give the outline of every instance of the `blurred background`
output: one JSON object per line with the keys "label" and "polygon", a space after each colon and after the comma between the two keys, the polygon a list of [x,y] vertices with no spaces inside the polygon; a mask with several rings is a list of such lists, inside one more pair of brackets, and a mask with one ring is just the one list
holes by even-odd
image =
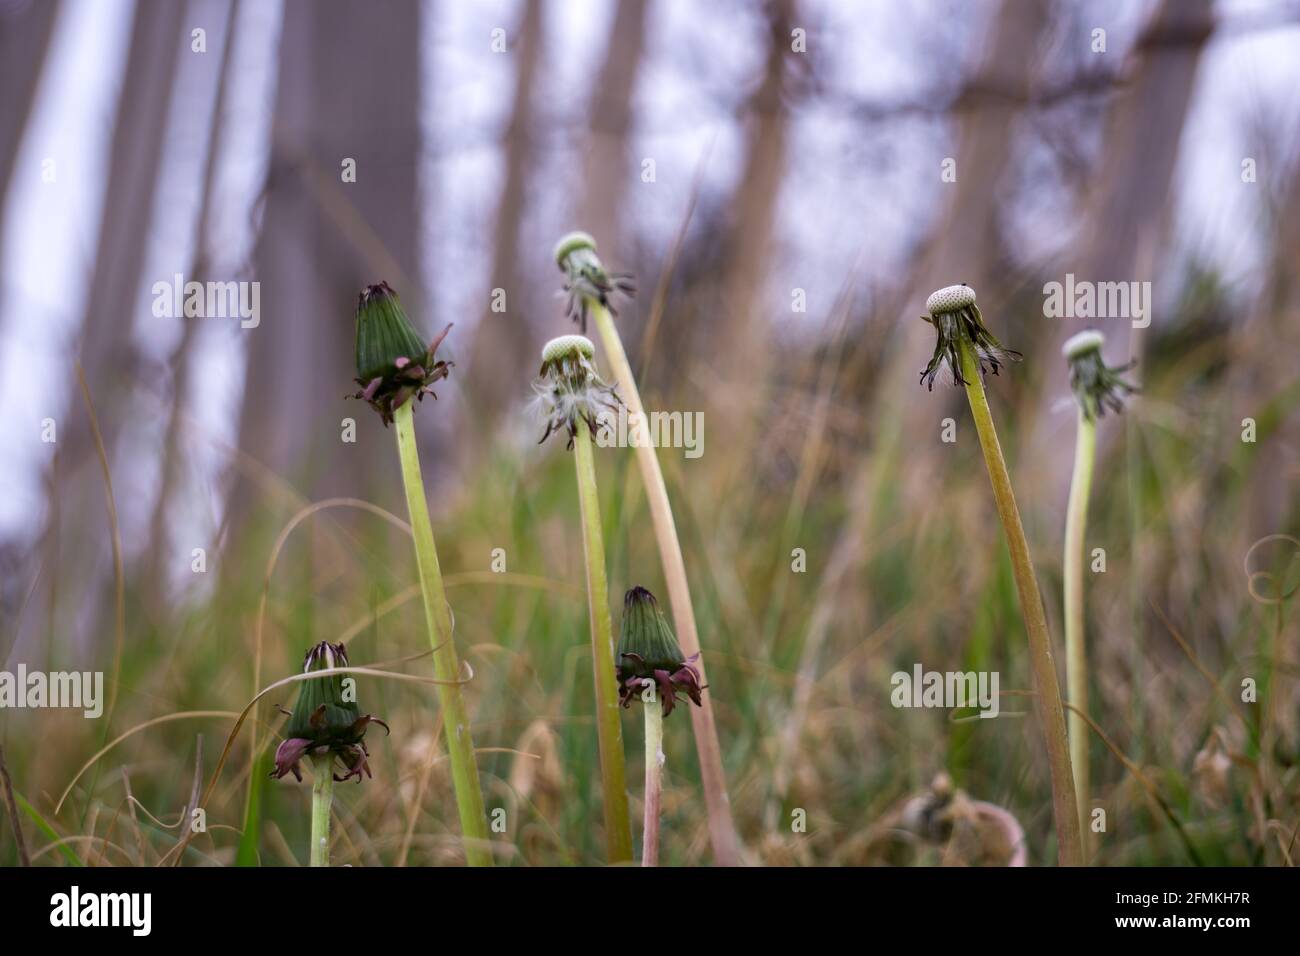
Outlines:
{"label": "blurred background", "polygon": [[[1088,577],[1094,800],[1108,814],[1099,863],[1291,864],[1300,850],[1300,657],[1285,595],[1300,577],[1300,546],[1298,521],[1300,346],[1300,3],[1236,0],[924,0],[917,2],[612,0],[479,2],[0,0],[0,669],[104,670],[111,707],[98,722],[67,711],[0,710],[0,736],[37,863],[154,864],[173,848],[195,779],[212,777],[234,719],[261,686],[296,671],[311,642],[346,639],[353,662],[427,672],[425,644],[409,540],[380,516],[330,499],[355,498],[405,516],[393,437],[351,391],[353,312],[360,287],[387,279],[424,335],[455,323],[441,353],[457,366],[415,417],[458,646],[477,674],[469,691],[489,807],[507,808],[503,864],[599,863],[600,819],[580,530],[570,456],[525,409],[542,341],[569,331],[551,246],[569,228],[593,233],[608,268],[635,273],[640,291],[617,315],[648,408],[704,413],[703,456],[659,451],[684,547],[738,831],[750,863],[1004,862],[997,854],[934,855],[898,821],[938,773],[1020,820],[1031,864],[1054,862],[1047,766],[1026,698],[1006,697],[999,720],[889,705],[894,670],[998,670],[1004,692],[1031,684],[1010,567],[962,390],[917,386],[934,334],[919,318],[934,287],[970,283],[996,336],[1026,356],[989,386],[1060,656],[1061,549],[1075,420],[1060,342],[1096,324],[1113,365],[1135,357],[1142,390],[1122,417],[1103,419],[1088,545],[1106,549],[1106,571]],[[432,688],[378,679],[361,684],[362,709],[389,719],[393,736],[371,735],[375,780],[340,790],[336,861],[380,866],[461,860]],[[305,863],[308,786],[262,779],[288,697],[265,699],[234,743],[185,864]],[[644,496],[630,452],[597,452],[614,613],[626,587],[664,588]],[[706,863],[710,852],[689,720],[668,720],[664,862]],[[1151,322],[1045,318],[1043,285],[1070,275],[1085,281],[1151,282]],[[257,282],[258,320],[159,314],[156,282],[168,289],[182,281]],[[634,801],[640,725],[625,722]],[[9,829],[0,826],[0,864],[17,861]]]}

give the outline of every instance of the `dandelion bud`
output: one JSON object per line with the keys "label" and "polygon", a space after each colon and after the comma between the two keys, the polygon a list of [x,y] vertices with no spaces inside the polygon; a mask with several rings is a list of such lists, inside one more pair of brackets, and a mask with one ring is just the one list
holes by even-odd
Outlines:
{"label": "dandelion bud", "polygon": [[589,305],[593,302],[607,309],[612,315],[618,315],[610,300],[615,292],[629,297],[635,293],[635,285],[630,273],[610,273],[605,270],[598,255],[594,238],[585,232],[575,231],[564,235],[556,245],[554,253],[557,264],[567,277],[562,291],[567,294],[566,314],[579,323],[585,335]]}
{"label": "dandelion bud", "polygon": [[617,672],[621,703],[625,708],[641,696],[645,681],[653,680],[666,717],[673,710],[679,690],[699,707],[702,703],[699,674],[693,664],[699,655],[685,657],[653,594],[639,585],[626,592],[622,630],[617,650]]}
{"label": "dandelion bud", "polygon": [[1108,367],[1105,363],[1101,351],[1104,341],[1102,334],[1094,330],[1086,330],[1071,337],[1063,344],[1062,353],[1070,367],[1070,381],[1072,389],[1085,417],[1090,421],[1104,415],[1107,408],[1119,414],[1123,408],[1122,398],[1139,390],[1119,376],[1136,366],[1136,359],[1121,367]]}
{"label": "dandelion bud", "polygon": [[436,398],[430,387],[435,382],[448,376],[452,363],[435,360],[435,353],[450,329],[450,324],[426,347],[405,313],[395,291],[385,282],[367,287],[360,293],[356,317],[356,383],[363,388],[351,397],[367,401],[381,416],[386,426],[393,422],[393,412],[413,396],[421,400],[426,392]]}
{"label": "dandelion bud", "polygon": [[[346,700],[342,675],[300,681],[298,698],[285,731],[285,739],[277,749],[272,776],[278,779],[291,772],[301,782],[299,762],[305,756],[336,755],[348,771],[343,777],[335,775],[334,780],[343,781],[355,776],[359,783],[363,774],[371,776],[367,761],[368,753],[363,740],[368,723],[377,723],[389,730],[386,722],[370,715],[362,715],[355,700]],[[303,669],[305,673],[349,666],[343,643],[331,644],[322,641],[307,652]]]}
{"label": "dandelion bud", "polygon": [[963,284],[941,288],[930,295],[926,304],[928,315],[922,318],[936,328],[937,340],[933,356],[919,377],[931,391],[935,379],[944,365],[948,365],[954,384],[967,384],[961,372],[960,350],[964,341],[972,346],[981,374],[991,370],[996,375],[1003,364],[1009,361],[1018,361],[1021,357],[1019,352],[1003,348],[985,326],[976,301],[975,290]]}
{"label": "dandelion bud", "polygon": [[539,443],[544,442],[553,432],[564,431],[569,435],[568,447],[572,449],[579,419],[585,421],[593,433],[597,430],[597,418],[603,410],[617,410],[621,402],[615,389],[599,377],[594,365],[594,346],[590,340],[580,335],[567,335],[550,340],[542,349],[542,363],[538,378],[533,384],[535,403],[547,420],[547,428]]}

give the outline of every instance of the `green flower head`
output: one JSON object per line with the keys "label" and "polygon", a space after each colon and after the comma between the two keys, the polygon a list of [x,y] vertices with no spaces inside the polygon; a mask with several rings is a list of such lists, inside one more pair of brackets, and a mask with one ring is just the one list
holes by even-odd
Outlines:
{"label": "green flower head", "polygon": [[555,246],[554,254],[557,264],[566,277],[563,291],[567,296],[566,314],[580,324],[581,331],[585,335],[589,305],[594,302],[608,309],[611,314],[618,315],[611,301],[615,293],[630,297],[636,292],[631,273],[610,273],[605,270],[598,255],[594,238],[585,232],[576,231],[564,235]]}
{"label": "green flower head", "polygon": [[572,448],[577,432],[578,419],[586,422],[594,437],[597,427],[597,418],[604,410],[617,410],[621,402],[616,389],[600,378],[594,366],[594,346],[590,340],[580,335],[566,335],[548,341],[542,350],[542,361],[539,377],[533,384],[535,395],[534,403],[546,420],[547,426],[539,445],[555,432],[565,431],[569,437],[568,448]]}
{"label": "green flower head", "polygon": [[1101,351],[1105,339],[1099,331],[1087,330],[1070,337],[1063,345],[1062,352],[1070,367],[1070,385],[1085,417],[1091,422],[1104,415],[1107,407],[1117,414],[1123,410],[1123,398],[1139,390],[1119,376],[1136,366],[1136,359],[1120,367],[1110,367],[1105,364]]}
{"label": "green flower head", "polygon": [[[348,772],[343,776],[334,775],[336,780],[343,781],[355,776],[360,783],[363,773],[369,777],[368,753],[363,740],[368,724],[377,723],[388,731],[388,725],[377,717],[361,714],[354,695],[345,685],[343,675],[334,674],[326,677],[300,681],[298,698],[285,730],[285,739],[277,749],[272,776],[278,779],[290,773],[301,782],[299,762],[304,756],[322,756],[330,754],[339,759]],[[344,644],[322,642],[310,648],[305,657],[303,671],[307,673],[349,666]]]}
{"label": "green flower head", "polygon": [[967,384],[961,372],[960,351],[963,341],[973,347],[981,375],[988,371],[998,374],[1003,363],[1020,360],[1020,353],[1003,347],[985,326],[976,301],[975,290],[964,284],[941,288],[930,295],[927,301],[927,315],[921,318],[934,326],[937,334],[937,342],[931,359],[919,377],[931,391],[935,379],[944,365],[948,366],[955,385]]}
{"label": "green flower head", "polygon": [[386,282],[364,288],[359,296],[356,317],[356,383],[363,388],[350,397],[367,401],[380,415],[386,427],[392,422],[394,411],[413,397],[421,400],[426,393],[437,399],[430,386],[449,374],[452,363],[435,359],[435,353],[451,328],[450,324],[426,347],[404,311],[396,293]]}
{"label": "green flower head", "polygon": [[676,702],[678,692],[684,693],[695,705],[702,706],[701,688],[698,670],[692,665],[699,655],[685,657],[653,594],[639,585],[626,592],[622,630],[617,650],[617,675],[622,706],[627,707],[641,696],[647,683],[652,681],[666,717],[671,712]]}

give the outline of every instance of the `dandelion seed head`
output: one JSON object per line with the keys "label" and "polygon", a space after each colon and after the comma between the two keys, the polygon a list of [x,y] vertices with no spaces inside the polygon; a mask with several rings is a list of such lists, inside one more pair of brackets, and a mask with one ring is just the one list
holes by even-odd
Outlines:
{"label": "dandelion seed head", "polygon": [[571,334],[557,337],[552,339],[545,344],[542,351],[542,358],[543,366],[557,361],[567,356],[577,354],[590,360],[594,358],[594,346],[591,340],[581,335]]}
{"label": "dandelion seed head", "polygon": [[1104,336],[1097,330],[1085,330],[1074,335],[1067,339],[1062,347],[1062,354],[1067,359],[1077,358],[1090,351],[1099,351],[1104,344]]}
{"label": "dandelion seed head", "polygon": [[1121,376],[1136,365],[1135,359],[1122,366],[1112,367],[1106,365],[1101,350],[1105,338],[1097,330],[1086,330],[1073,336],[1064,343],[1062,350],[1070,369],[1070,384],[1075,398],[1085,417],[1090,421],[1104,416],[1107,410],[1117,413],[1123,411],[1123,399],[1139,390]]}
{"label": "dandelion seed head", "polygon": [[964,283],[945,287],[937,290],[927,298],[926,309],[932,316],[941,313],[953,312],[974,305],[976,301],[975,291]]}
{"label": "dandelion seed head", "polygon": [[616,295],[631,297],[636,291],[632,276],[627,273],[612,273],[605,269],[597,253],[595,239],[587,233],[576,230],[563,236],[555,247],[554,253],[557,264],[566,277],[562,292],[567,298],[566,311],[585,334],[588,311],[594,306],[607,309],[612,316],[618,314],[612,302]]}
{"label": "dandelion seed head", "polygon": [[977,305],[975,291],[964,283],[938,289],[928,297],[926,305],[928,314],[922,318],[934,327],[936,334],[936,346],[930,361],[920,374],[920,381],[932,390],[935,380],[946,365],[954,385],[967,384],[961,369],[961,350],[967,346],[973,350],[981,377],[990,371],[996,376],[1004,364],[1021,359],[1020,353],[1003,347],[987,328]]}
{"label": "dandelion seed head", "polygon": [[616,410],[621,403],[616,390],[599,376],[594,364],[594,347],[590,340],[580,335],[565,335],[549,341],[542,350],[542,363],[538,378],[532,384],[534,395],[529,407],[531,411],[547,424],[541,442],[553,433],[562,431],[568,434],[570,448],[577,433],[578,420],[585,421],[593,434],[597,429],[597,418],[604,410]]}

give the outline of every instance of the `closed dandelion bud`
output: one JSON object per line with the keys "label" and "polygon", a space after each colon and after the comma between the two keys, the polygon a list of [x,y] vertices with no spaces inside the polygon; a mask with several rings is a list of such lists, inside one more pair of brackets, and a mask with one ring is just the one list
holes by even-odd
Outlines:
{"label": "closed dandelion bud", "polygon": [[426,346],[405,313],[396,292],[385,282],[366,287],[359,295],[356,319],[356,382],[362,389],[350,397],[367,401],[381,416],[386,426],[392,422],[394,411],[413,397],[421,400],[426,393],[436,397],[429,386],[448,376],[452,363],[436,360],[435,352],[451,328],[450,324]]}
{"label": "closed dandelion bud", "polygon": [[[290,773],[301,782],[299,762],[303,757],[332,755],[338,758],[348,772],[343,776],[335,775],[334,780],[343,781],[355,776],[359,783],[363,774],[371,776],[367,761],[368,753],[363,739],[369,723],[378,723],[388,732],[388,726],[383,720],[360,712],[357,702],[346,695],[342,675],[335,674],[327,677],[300,681],[298,698],[285,731],[285,739],[277,749],[272,776],[278,779]],[[349,666],[344,645],[321,642],[307,651],[303,669],[305,673]]]}
{"label": "closed dandelion bud", "polygon": [[603,410],[617,410],[621,402],[615,388],[600,378],[594,366],[594,346],[590,340],[580,335],[567,335],[550,340],[543,348],[539,378],[532,383],[535,394],[534,404],[546,419],[547,426],[539,445],[554,432],[566,432],[569,437],[568,448],[572,448],[579,419],[585,421],[593,434],[597,428],[597,418]]}
{"label": "closed dandelion bud", "polygon": [[1071,337],[1063,344],[1062,353],[1069,365],[1071,388],[1085,416],[1090,422],[1104,415],[1107,407],[1116,413],[1123,411],[1123,397],[1138,391],[1137,387],[1123,380],[1120,376],[1135,367],[1136,359],[1120,367],[1110,367],[1105,364],[1101,350],[1105,340],[1102,334],[1094,330],[1086,330]]}
{"label": "closed dandelion bud", "polygon": [[625,708],[641,696],[646,680],[654,681],[658,698],[662,700],[663,714],[667,717],[675,705],[678,692],[684,693],[697,707],[702,704],[699,674],[693,664],[699,655],[685,657],[653,594],[639,585],[626,592],[622,628],[616,656],[620,701]]}
{"label": "closed dandelion bud", "polygon": [[557,264],[566,277],[563,290],[567,297],[566,314],[580,324],[581,330],[585,334],[589,305],[594,302],[607,309],[614,315],[618,314],[611,301],[616,292],[630,298],[636,291],[631,273],[610,273],[605,270],[598,255],[594,238],[585,232],[576,231],[564,235],[556,245],[554,254]]}
{"label": "closed dandelion bud", "polygon": [[964,283],[942,288],[932,293],[927,300],[927,315],[921,318],[935,326],[937,338],[934,354],[919,378],[930,390],[942,367],[947,364],[955,385],[967,384],[961,372],[960,350],[963,340],[972,346],[981,374],[990,371],[998,375],[1001,365],[1009,361],[1018,361],[1021,357],[1019,352],[1003,348],[995,337],[987,330],[976,302],[975,291]]}

